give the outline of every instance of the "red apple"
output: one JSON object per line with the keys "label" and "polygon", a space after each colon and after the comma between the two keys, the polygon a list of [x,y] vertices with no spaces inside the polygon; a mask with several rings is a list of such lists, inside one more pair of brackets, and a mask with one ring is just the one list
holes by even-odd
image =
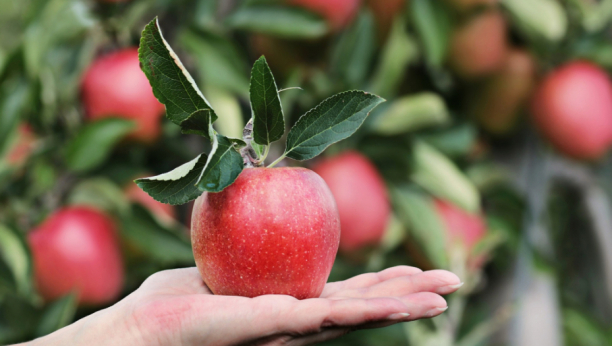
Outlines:
{"label": "red apple", "polygon": [[486,234],[486,226],[482,217],[480,214],[472,214],[452,204],[437,198],[434,202],[436,209],[443,222],[449,244],[461,244],[469,254],[473,250],[475,246]]}
{"label": "red apple", "polygon": [[469,79],[483,76],[499,70],[503,64],[507,51],[507,31],[505,19],[499,11],[488,11],[472,18],[458,27],[454,32],[451,41],[449,56],[449,62],[450,66],[459,76]]}
{"label": "red apple", "polygon": [[[125,194],[130,201],[140,204],[150,211],[154,215],[162,221],[170,223],[176,220],[176,212],[174,206],[167,204],[162,203],[157,201],[134,183],[130,183],[125,190]],[[142,176],[151,176],[150,174]]]}
{"label": "red apple", "polygon": [[322,178],[307,168],[245,168],[233,184],[218,193],[205,193],[197,199],[194,206],[191,231],[194,256],[197,266],[204,281],[214,294],[235,295],[251,297],[267,294],[285,294],[301,299],[319,297],[330,273],[338,247],[340,232],[340,223],[334,198]]}
{"label": "red apple", "polygon": [[345,253],[349,253],[367,246],[378,244],[383,236],[390,216],[390,204],[384,181],[372,163],[361,154],[355,151],[348,151],[337,156],[326,159],[322,161],[314,167],[314,171],[324,179],[335,197],[338,208],[342,230],[340,244],[340,250]]}
{"label": "red apple", "polygon": [[346,27],[355,17],[359,8],[360,0],[287,0],[288,3],[308,10],[318,14],[325,18],[333,31],[338,31]]}
{"label": "red apple", "polygon": [[406,0],[368,0],[367,4],[374,16],[376,22],[379,39],[380,38],[383,42],[387,37],[394,20],[396,16],[400,16],[405,10],[406,4]]}
{"label": "red apple", "polygon": [[28,241],[33,255],[35,276],[39,293],[47,300],[53,300],[74,291],[78,292],[79,304],[94,305],[110,303],[118,296],[121,290],[124,276],[123,267],[119,244],[116,238],[116,229],[111,219],[104,214],[88,207],[76,206],[78,207],[66,207],[54,213],[28,235]]}
{"label": "red apple", "polygon": [[34,144],[36,141],[36,136],[29,125],[24,122],[17,127],[17,135],[7,151],[5,158],[7,164],[14,167],[23,165],[26,161],[34,148]]}
{"label": "red apple", "polygon": [[160,120],[164,113],[164,106],[155,98],[148,80],[140,68],[137,48],[128,48],[107,55],[97,59],[89,68],[85,74],[82,84],[82,100],[88,119],[93,120],[109,117],[120,117],[136,121],[136,128],[131,136],[135,139],[145,142],[153,142],[159,137],[161,130]]}
{"label": "red apple", "polygon": [[518,49],[512,49],[508,54],[502,67],[479,87],[471,102],[471,111],[482,127],[488,132],[495,135],[506,135],[514,128],[518,121],[520,112],[522,108],[528,100],[535,85],[535,62],[533,58],[528,52]]}
{"label": "red apple", "polygon": [[599,158],[605,153],[612,143],[612,86],[609,78],[605,71],[593,64],[585,61],[573,61],[557,69],[548,75],[539,86],[533,99],[532,106],[533,119],[540,131],[560,152],[577,159],[591,160]]}

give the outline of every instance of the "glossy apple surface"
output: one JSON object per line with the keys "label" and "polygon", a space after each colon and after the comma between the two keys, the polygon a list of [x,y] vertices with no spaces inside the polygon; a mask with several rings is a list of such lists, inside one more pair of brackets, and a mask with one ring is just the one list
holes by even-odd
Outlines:
{"label": "glossy apple surface", "polygon": [[321,162],[312,169],[325,180],[335,198],[338,208],[342,230],[340,244],[340,250],[347,253],[371,245],[377,245],[383,236],[390,214],[390,205],[384,181],[372,163],[361,154],[355,151],[348,151],[337,156],[326,159]]}
{"label": "glossy apple surface", "polygon": [[360,0],[287,0],[288,3],[308,10],[318,14],[325,18],[332,30],[337,31],[346,27],[354,18],[360,6]]}
{"label": "glossy apple surface", "polygon": [[460,76],[464,78],[477,78],[491,73],[499,69],[503,65],[507,50],[507,32],[505,20],[500,12],[496,11],[488,11],[472,18],[455,29],[451,41],[450,50],[448,54],[450,67]]}
{"label": "glossy apple surface", "polygon": [[576,61],[567,64],[550,73],[542,82],[538,88],[532,102],[532,113],[535,123],[542,134],[561,152],[576,159],[591,160],[601,157],[608,149],[612,141],[612,85],[606,72],[594,64],[584,61]]}
{"label": "glossy apple surface", "polygon": [[535,86],[535,62],[533,58],[528,52],[518,49],[514,49],[509,52],[501,69],[489,78],[479,89],[475,97],[471,100],[473,113],[481,126],[489,133],[496,135],[504,135],[510,133],[517,123],[522,109],[527,102]]}
{"label": "glossy apple surface", "polygon": [[266,294],[285,294],[301,299],[319,297],[330,273],[337,252],[340,234],[340,223],[335,202],[325,182],[315,172],[302,168],[246,168],[234,183],[219,193],[205,193],[196,200],[192,216],[191,238],[196,264],[205,283],[215,294],[253,297]]}
{"label": "glossy apple surface", "polygon": [[74,291],[78,292],[80,304],[91,305],[108,304],[118,297],[122,287],[124,276],[122,260],[119,246],[116,236],[116,229],[111,219],[104,214],[94,209],[79,206],[63,208],[53,214],[34,230],[28,234],[28,241],[33,255],[35,276],[39,293],[47,300],[54,300]]}
{"label": "glossy apple surface", "polygon": [[159,137],[161,129],[160,120],[164,113],[164,107],[154,96],[150,85],[145,75],[140,69],[137,48],[130,48],[108,54],[97,59],[86,72],[82,84],[81,94],[84,107],[88,119],[93,120],[109,117],[120,117],[136,121],[136,128],[132,134],[132,138],[145,142],[153,142]]}

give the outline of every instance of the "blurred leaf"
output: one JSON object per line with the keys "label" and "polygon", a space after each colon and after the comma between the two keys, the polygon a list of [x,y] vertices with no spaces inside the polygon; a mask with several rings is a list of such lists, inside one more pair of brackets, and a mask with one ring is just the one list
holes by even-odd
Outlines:
{"label": "blurred leaf", "polygon": [[406,234],[406,230],[402,224],[393,213],[389,218],[389,219],[384,235],[381,241],[381,248],[386,252],[390,251],[400,245],[405,238]]}
{"label": "blurred leaf", "polygon": [[68,325],[74,317],[77,306],[77,295],[73,293],[63,297],[53,302],[46,308],[36,329],[35,336],[38,337],[44,336]]}
{"label": "blurred leaf", "polygon": [[251,73],[250,92],[250,98],[253,121],[253,139],[257,144],[264,145],[269,145],[273,142],[279,140],[283,135],[285,130],[284,117],[277,86],[272,73],[264,56],[262,56],[255,62]]}
{"label": "blurred leaf", "polygon": [[468,155],[473,148],[477,137],[477,129],[470,123],[466,123],[461,125],[432,133],[424,134],[418,136],[423,140],[437,149],[446,155],[455,157]]}
{"label": "blurred leaf", "polygon": [[12,275],[17,286],[16,288],[19,293],[25,296],[31,292],[32,286],[32,270],[31,255],[25,240],[22,235],[15,231],[4,225],[0,224],[0,256],[4,262],[11,271]]}
{"label": "blurred leaf", "polygon": [[[285,114],[289,115],[293,113],[293,110],[299,101],[300,97],[304,95],[299,89],[291,89],[280,92],[280,96],[283,108]],[[288,88],[293,87],[300,86],[304,83],[305,75],[304,69],[300,68],[295,68],[286,79],[285,82],[287,84],[284,86]]]}
{"label": "blurred leaf", "polygon": [[570,345],[593,346],[603,346],[610,345],[610,338],[606,335],[606,331],[594,321],[583,313],[573,309],[567,308],[563,311],[563,322],[565,333]]}
{"label": "blurred leaf", "polygon": [[177,232],[166,228],[159,224],[153,216],[143,207],[139,205],[133,205],[131,214],[122,218],[122,236],[131,244],[151,258],[163,264],[193,264],[193,255],[189,241],[182,236]]}
{"label": "blurred leaf", "polygon": [[417,130],[425,127],[446,124],[449,120],[449,114],[444,101],[440,96],[434,93],[425,92],[420,94],[415,95],[405,96],[396,100],[381,114],[375,120],[373,126],[373,131],[379,134],[386,135],[395,135]]}
{"label": "blurred leaf", "polygon": [[376,31],[373,15],[368,11],[361,13],[355,22],[351,25],[350,29],[344,32],[339,42],[336,46],[330,63],[332,71],[340,75],[345,82],[351,87],[361,87],[369,71],[376,49]]}
{"label": "blurred leaf", "polygon": [[213,137],[213,148],[209,154],[206,166],[196,182],[197,186],[201,191],[216,192],[220,192],[235,181],[244,168],[244,162],[242,157],[235,146],[235,140],[216,133]]}
{"label": "blurred leaf", "polygon": [[243,134],[243,129],[245,125],[242,114],[239,101],[236,97],[221,89],[208,84],[204,89],[209,98],[210,102],[221,116],[217,120],[214,125],[218,132],[228,137],[241,138]]}
{"label": "blurred leaf", "polygon": [[98,209],[114,213],[126,213],[129,209],[129,203],[120,187],[110,180],[103,177],[94,177],[81,182],[73,188],[67,200],[67,204],[76,205],[90,205]]}
{"label": "blurred leaf", "polygon": [[175,205],[184,204],[195,199],[202,194],[201,190],[197,188],[196,184],[206,164],[208,157],[206,154],[202,154],[192,160],[186,163],[169,172],[153,177],[137,179],[136,184],[156,200],[163,203]]}
{"label": "blurred leaf", "polygon": [[[225,37],[215,35],[211,33],[200,33],[193,31],[183,31],[178,38],[179,45],[185,49],[193,58],[198,69],[200,85],[210,85],[233,92],[245,97],[248,96],[249,86],[249,81],[246,75],[246,63],[244,58],[237,48],[233,45],[231,40]],[[219,110],[220,114],[226,115]]]}
{"label": "blurred leaf", "polygon": [[438,215],[432,200],[426,195],[408,187],[393,187],[391,190],[391,196],[399,218],[409,227],[409,232],[408,241],[416,240],[418,247],[423,249],[428,259],[438,268],[448,268],[448,260],[446,252],[446,234],[442,223]]}
{"label": "blurred leaf", "polygon": [[128,120],[117,118],[106,118],[88,124],[80,130],[77,134],[66,146],[66,151],[65,156],[68,167],[72,170],[80,172],[88,171],[98,167],[107,159],[115,145],[129,133],[135,126],[133,122]]}
{"label": "blurred leaf", "polygon": [[444,63],[448,51],[451,29],[450,15],[445,5],[439,0],[410,0],[412,19],[424,47],[425,55],[426,59],[431,66],[440,66]]}
{"label": "blurred leaf", "polygon": [[417,141],[414,146],[413,153],[413,168],[411,176],[412,180],[436,196],[449,201],[470,212],[476,212],[480,210],[480,197],[478,192],[474,186],[458,168],[455,164],[437,150],[421,141]]}
{"label": "blurred leaf", "polygon": [[405,21],[401,18],[397,18],[394,22],[388,39],[382,51],[381,58],[374,75],[371,88],[372,92],[383,97],[391,97],[395,95],[399,84],[403,81],[405,74],[407,68],[411,62],[415,61],[418,56],[418,48],[416,43],[413,38],[409,36],[406,30]]}
{"label": "blurred leaf", "polygon": [[15,79],[17,80],[3,81],[0,91],[0,154],[3,154],[7,149],[8,143],[15,131],[22,115],[27,107],[29,107],[32,101],[30,87],[26,81],[21,79]]}
{"label": "blurred leaf", "polygon": [[[535,39],[542,39],[555,42],[561,40],[566,34],[568,23],[568,18],[560,2],[553,0],[502,0],[501,2],[509,11],[515,19],[515,23],[523,33]],[[541,19],[546,18],[546,20]]]}
{"label": "blurred leaf", "polygon": [[328,31],[328,27],[324,19],[319,16],[312,13],[295,7],[275,6],[246,6],[238,9],[226,19],[229,27],[236,29],[243,30],[289,38],[317,38],[325,35]]}
{"label": "blurred leaf", "polygon": [[4,345],[19,342],[30,339],[36,325],[40,312],[27,300],[19,296],[10,294],[3,297],[2,305],[0,303],[0,343]]}
{"label": "blurred leaf", "polygon": [[176,54],[165,40],[159,27],[158,19],[154,18],[145,28],[142,34],[139,51],[139,57],[142,69],[149,81],[158,100],[166,106],[166,113],[169,120],[178,125],[197,110],[210,110],[213,123],[217,117],[212,108],[200,91],[195,82]]}
{"label": "blurred leaf", "polygon": [[291,129],[287,137],[287,143],[284,155],[295,160],[305,160],[310,159],[318,155],[330,145],[350,136],[359,128],[370,112],[374,108],[385,100],[375,95],[360,91],[348,91],[332,96],[302,116]]}

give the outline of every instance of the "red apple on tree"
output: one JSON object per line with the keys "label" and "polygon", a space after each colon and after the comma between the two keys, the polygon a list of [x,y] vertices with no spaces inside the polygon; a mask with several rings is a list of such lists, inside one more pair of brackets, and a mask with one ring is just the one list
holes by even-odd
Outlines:
{"label": "red apple on tree", "polygon": [[507,50],[507,32],[505,20],[500,12],[492,10],[473,17],[455,29],[452,36],[449,54],[449,63],[451,68],[460,76],[467,79],[472,78],[481,77],[496,71],[503,65]]}
{"label": "red apple on tree", "polygon": [[[351,135],[359,128],[371,110],[384,100],[375,95],[360,91],[349,91],[332,96],[300,117],[288,133],[284,153],[267,168],[263,167],[271,143],[284,137],[285,126],[278,88],[264,56],[256,61],[251,72],[250,95],[252,118],[245,127],[243,139],[228,138],[216,132],[211,125],[219,116],[205,99],[176,55],[163,38],[155,19],[145,27],[139,52],[142,67],[160,101],[166,105],[168,119],[181,127],[182,132],[200,135],[211,141],[212,152],[202,154],[170,172],[153,177],[136,180],[137,185],[158,201],[170,204],[184,204],[197,198],[192,214],[191,237],[195,260],[204,282],[216,294],[233,294],[251,297],[266,294],[288,294],[300,299],[319,297],[332,268],[340,237],[340,220],[333,196],[323,179],[312,171],[302,168],[271,168],[285,158],[303,161],[317,156],[330,145]],[[161,69],[168,73],[163,76],[155,72]]]}
{"label": "red apple on tree", "polygon": [[325,18],[333,31],[338,31],[346,27],[354,18],[360,6],[360,0],[287,0],[288,3],[308,10],[318,14]]}
{"label": "red apple on tree", "polygon": [[434,201],[438,214],[441,218],[446,232],[447,242],[451,245],[458,244],[464,248],[469,255],[472,251],[479,241],[483,239],[486,234],[486,225],[481,215],[477,213],[472,214],[448,202],[438,199]]}
{"label": "red apple on tree", "polygon": [[561,66],[549,74],[540,84],[532,101],[532,112],[534,121],[540,131],[550,142],[554,147],[564,154],[577,159],[592,160],[599,158],[608,150],[612,142],[612,85],[606,72],[594,64],[586,61],[574,61]]}
{"label": "red apple on tree", "polygon": [[376,246],[382,238],[390,216],[390,204],[384,181],[372,163],[361,154],[355,151],[348,151],[337,156],[326,159],[317,164],[313,169],[317,173],[325,180],[335,198],[338,208],[342,230],[340,241],[340,250],[347,253],[369,246]]}
{"label": "red apple on tree", "polygon": [[154,95],[146,77],[139,68],[138,52],[136,48],[129,48],[108,54],[97,59],[85,73],[81,89],[82,99],[87,118],[93,120],[109,117],[119,117],[135,121],[136,128],[131,135],[134,139],[149,143],[154,141],[159,137],[161,130],[161,120],[164,110],[164,105],[158,102]]}
{"label": "red apple on tree", "polygon": [[62,208],[50,216],[40,225],[28,234],[28,240],[33,256],[35,277],[39,293],[47,300],[52,300],[73,292],[77,292],[79,304],[96,305],[109,303],[118,297],[122,287],[124,276],[123,265],[114,223],[108,216],[94,209],[78,206]]}

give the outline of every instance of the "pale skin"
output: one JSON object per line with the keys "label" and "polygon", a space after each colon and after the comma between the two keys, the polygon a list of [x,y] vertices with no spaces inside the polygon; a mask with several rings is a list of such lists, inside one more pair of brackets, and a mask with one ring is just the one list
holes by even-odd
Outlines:
{"label": "pale skin", "polygon": [[115,305],[84,318],[49,335],[21,345],[33,346],[80,345],[180,346],[203,345],[219,346],[232,345],[307,345],[336,338],[356,329],[375,328],[439,315],[448,307],[442,295],[456,291],[461,285],[460,279],[449,271],[437,270],[424,272],[414,267],[398,266],[375,273],[363,274],[344,281],[327,284],[320,298],[300,300],[281,295],[269,295],[252,298],[213,295],[203,282],[196,268],[175,269],[159,272],[148,278],[141,287]]}

